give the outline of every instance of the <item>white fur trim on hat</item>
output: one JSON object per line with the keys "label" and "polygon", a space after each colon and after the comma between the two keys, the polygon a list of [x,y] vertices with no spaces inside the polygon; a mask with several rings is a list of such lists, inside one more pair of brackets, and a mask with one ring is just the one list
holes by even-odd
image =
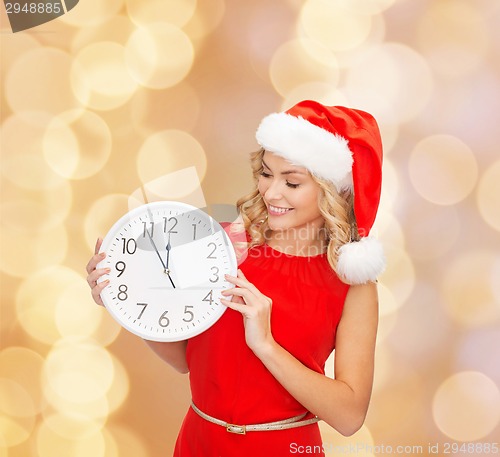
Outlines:
{"label": "white fur trim on hat", "polygon": [[384,271],[386,263],[382,245],[378,240],[372,237],[363,237],[360,241],[347,243],[340,247],[337,268],[337,273],[341,278],[345,278],[350,284],[362,284],[376,280],[379,275]]}
{"label": "white fur trim on hat", "polygon": [[257,129],[256,136],[258,144],[268,151],[276,154],[288,160],[296,165],[305,167],[316,176],[326,179],[334,183],[338,191],[352,188],[352,166],[353,162],[352,153],[348,146],[348,140],[337,134],[332,133],[307,121],[302,117],[297,117],[283,112],[270,114],[264,118]]}

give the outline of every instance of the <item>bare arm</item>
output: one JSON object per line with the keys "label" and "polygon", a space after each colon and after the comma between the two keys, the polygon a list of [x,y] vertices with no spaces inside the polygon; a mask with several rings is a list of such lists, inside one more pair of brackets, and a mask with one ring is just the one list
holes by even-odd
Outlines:
{"label": "bare arm", "polygon": [[342,434],[347,436],[356,432],[364,422],[370,399],[373,381],[376,332],[378,321],[378,305],[376,285],[374,283],[360,286],[351,286],[346,301],[343,314],[337,330],[335,357],[335,379],[329,378],[306,367],[280,346],[276,342],[257,354],[276,379],[306,408],[326,422]]}
{"label": "bare arm", "polygon": [[[186,360],[186,353],[187,341],[173,342],[154,342],[145,340],[148,345],[159,357],[181,373],[185,373],[189,372]],[[100,237],[96,243],[94,254],[88,263],[86,269],[88,274],[87,281],[91,288],[92,298],[98,305],[103,306],[103,303],[100,294],[105,287],[109,284],[109,281],[104,281],[98,284],[97,281],[101,276],[107,273],[106,269],[95,269],[98,263],[106,257],[104,253],[98,254],[103,241]]]}
{"label": "bare arm", "polygon": [[149,347],[163,360],[171,366],[177,371],[181,373],[188,373],[189,371],[186,359],[186,354],[187,340],[176,342],[157,342],[144,340]]}
{"label": "bare arm", "polygon": [[343,314],[337,330],[335,361],[335,380],[312,370],[305,366],[276,342],[272,336],[270,325],[271,300],[262,294],[239,272],[238,277],[230,281],[239,287],[228,292],[238,296],[236,302],[223,301],[226,305],[242,313],[244,317],[246,341],[249,346],[273,375],[295,399],[311,412],[319,417],[342,434],[347,436],[356,432],[363,424],[368,408],[373,382],[375,344],[378,321],[378,304],[376,284],[372,283],[351,287],[346,298]]}

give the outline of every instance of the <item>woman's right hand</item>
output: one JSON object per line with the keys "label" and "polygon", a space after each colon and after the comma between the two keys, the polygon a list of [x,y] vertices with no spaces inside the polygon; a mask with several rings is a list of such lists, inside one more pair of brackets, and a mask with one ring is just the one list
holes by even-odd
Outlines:
{"label": "woman's right hand", "polygon": [[98,238],[95,246],[95,250],[94,254],[91,258],[86,267],[86,270],[88,274],[87,281],[90,287],[93,300],[99,305],[104,306],[100,295],[103,289],[109,284],[109,280],[104,281],[97,283],[98,279],[105,274],[109,273],[109,268],[105,268],[99,269],[96,268],[97,264],[105,258],[106,254],[104,253],[99,253],[100,248],[102,244],[102,238]]}

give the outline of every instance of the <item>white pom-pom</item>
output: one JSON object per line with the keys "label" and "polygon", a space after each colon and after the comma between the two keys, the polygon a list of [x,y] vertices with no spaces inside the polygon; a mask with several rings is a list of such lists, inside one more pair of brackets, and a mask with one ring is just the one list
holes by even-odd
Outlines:
{"label": "white pom-pom", "polygon": [[384,271],[386,263],[382,245],[378,240],[372,237],[365,237],[358,241],[345,244],[339,248],[339,256],[337,266],[337,274],[351,284],[362,284],[376,280],[379,275]]}

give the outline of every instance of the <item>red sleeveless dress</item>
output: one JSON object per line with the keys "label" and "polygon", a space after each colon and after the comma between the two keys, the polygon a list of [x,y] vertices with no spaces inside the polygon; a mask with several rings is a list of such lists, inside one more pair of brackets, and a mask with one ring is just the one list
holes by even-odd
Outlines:
{"label": "red sleeveless dress", "polygon": [[[273,336],[277,342],[306,366],[319,373],[324,373],[324,365],[335,346],[336,330],[349,286],[341,282],[330,267],[326,254],[308,257],[286,255],[266,245],[251,248],[240,267],[247,279],[255,285],[263,294],[272,298],[271,327]],[[290,395],[246,345],[242,314],[228,308],[218,322],[205,332],[189,340],[187,346],[187,358],[193,402],[200,409],[211,416],[233,424],[244,425],[272,422],[299,415],[308,411]],[[315,455],[323,455],[321,438],[318,424],[277,431],[253,431],[240,435],[228,432],[224,427],[206,421],[190,408],[183,422],[176,444],[174,457],[271,457],[290,456],[302,445],[318,451]]]}

